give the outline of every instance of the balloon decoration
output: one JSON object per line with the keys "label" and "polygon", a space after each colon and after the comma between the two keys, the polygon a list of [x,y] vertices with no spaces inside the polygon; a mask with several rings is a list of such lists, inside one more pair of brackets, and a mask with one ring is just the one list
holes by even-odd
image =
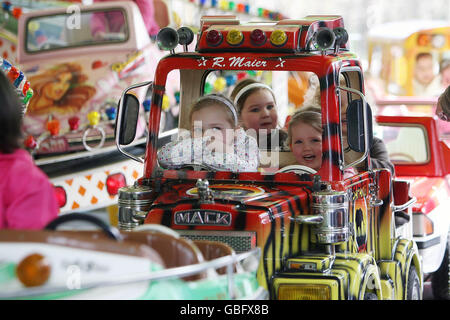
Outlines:
{"label": "balloon decoration", "polygon": [[214,82],[213,86],[215,91],[218,92],[222,92],[226,87],[227,86],[227,82],[224,77],[217,77],[215,81]]}
{"label": "balloon decoration", "polygon": [[236,83],[249,77],[260,80],[263,76],[263,71],[259,70],[258,71],[250,70],[248,71],[222,71],[217,74],[210,74],[207,78],[207,80],[204,86],[204,95],[214,93],[220,93],[228,96],[231,92]]}
{"label": "balloon decoration", "polygon": [[20,19],[19,18],[22,14],[22,8],[18,7],[13,7],[10,1],[3,1],[2,4],[2,8],[4,12],[9,14],[16,19]]}

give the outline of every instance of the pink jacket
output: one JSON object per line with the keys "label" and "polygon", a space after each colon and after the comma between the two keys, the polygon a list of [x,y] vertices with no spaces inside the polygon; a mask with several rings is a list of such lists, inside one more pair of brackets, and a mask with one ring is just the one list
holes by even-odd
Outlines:
{"label": "pink jacket", "polygon": [[31,157],[25,150],[19,149],[10,154],[0,153],[0,229],[41,229],[57,216],[59,210],[56,199],[53,187],[48,178],[33,162]]}
{"label": "pink jacket", "polygon": [[[110,29],[109,32],[119,32],[120,29],[124,22],[123,19],[123,15],[120,13],[113,12],[108,14],[102,13],[95,14],[91,20],[91,25],[92,35],[100,31],[105,32],[105,24],[109,25]],[[156,22],[154,17],[155,13],[153,2],[153,0],[132,0],[138,6],[144,21],[147,31],[151,35],[156,35],[160,29]],[[110,1],[112,0],[94,0],[94,2],[101,2]]]}

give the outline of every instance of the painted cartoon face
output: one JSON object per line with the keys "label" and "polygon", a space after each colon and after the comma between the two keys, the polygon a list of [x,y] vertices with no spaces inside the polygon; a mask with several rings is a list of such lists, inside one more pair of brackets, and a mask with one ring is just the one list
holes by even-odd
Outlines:
{"label": "painted cartoon face", "polygon": [[292,136],[291,149],[298,163],[298,164],[307,166],[316,170],[320,169],[322,162],[322,134],[310,125],[302,122],[300,122],[292,126]]}
{"label": "painted cartoon face", "polygon": [[415,77],[418,82],[425,85],[430,84],[434,77],[433,65],[433,61],[431,57],[423,57],[418,60],[417,60],[415,68]]}
{"label": "painted cartoon face", "polygon": [[191,130],[194,137],[200,137],[205,135],[214,136],[216,141],[221,142],[225,144],[231,144],[233,140],[232,138],[233,130],[234,129],[232,123],[228,120],[229,116],[227,112],[223,106],[217,105],[212,105],[202,109],[196,111],[192,113],[191,124]]}
{"label": "painted cartoon face", "polygon": [[70,82],[72,78],[72,74],[69,72],[64,72],[59,74],[58,74],[56,78],[53,82],[46,84],[43,88],[43,93],[46,97],[55,101],[57,101],[61,99],[68,90],[70,86]]}
{"label": "painted cartoon face", "polygon": [[261,129],[276,129],[277,125],[278,119],[275,102],[271,92],[265,89],[261,89],[254,92],[249,95],[245,101],[242,108],[241,115],[241,119],[244,129],[253,129],[257,132]]}

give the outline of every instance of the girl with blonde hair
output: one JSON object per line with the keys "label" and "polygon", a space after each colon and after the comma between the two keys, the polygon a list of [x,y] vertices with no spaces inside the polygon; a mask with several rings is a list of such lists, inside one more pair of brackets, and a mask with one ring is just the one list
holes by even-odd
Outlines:
{"label": "girl with blonde hair", "polygon": [[257,171],[259,163],[259,150],[255,139],[247,135],[243,129],[239,127],[237,112],[232,102],[224,96],[217,94],[210,94],[200,98],[192,105],[189,118],[190,122],[190,126],[189,131],[179,137],[182,138],[165,145],[158,153],[158,161],[161,166],[168,169],[175,169],[180,168],[187,164],[203,164],[215,170],[231,171],[236,172]]}

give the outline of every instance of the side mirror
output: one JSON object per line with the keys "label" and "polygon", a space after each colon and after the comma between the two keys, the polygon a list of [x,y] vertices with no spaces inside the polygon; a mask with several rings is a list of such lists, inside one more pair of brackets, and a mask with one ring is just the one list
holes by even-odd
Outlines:
{"label": "side mirror", "polygon": [[139,100],[134,94],[130,93],[130,90],[141,87],[148,86],[152,86],[152,81],[148,81],[140,83],[131,86],[126,89],[120,98],[118,106],[115,130],[115,139],[116,145],[120,153],[138,162],[143,163],[143,159],[135,156],[125,151],[122,147],[122,145],[128,145],[133,142],[136,135],[136,129],[139,116],[140,104]]}
{"label": "side mirror", "polygon": [[126,93],[123,98],[122,111],[122,117],[117,117],[116,121],[121,123],[116,123],[116,128],[122,128],[118,133],[116,130],[115,134],[118,134],[118,142],[122,145],[129,145],[134,139],[136,134],[136,130],[139,114],[139,101],[136,96],[130,93]]}
{"label": "side mirror", "polygon": [[[357,152],[365,152],[365,142],[364,119],[364,114],[363,112],[364,102],[360,99],[356,100],[352,100],[347,109],[347,139],[349,147],[353,150]],[[366,103],[367,109],[366,109],[368,129],[367,130],[369,145],[368,150],[372,145],[373,137],[372,114],[370,106]]]}

